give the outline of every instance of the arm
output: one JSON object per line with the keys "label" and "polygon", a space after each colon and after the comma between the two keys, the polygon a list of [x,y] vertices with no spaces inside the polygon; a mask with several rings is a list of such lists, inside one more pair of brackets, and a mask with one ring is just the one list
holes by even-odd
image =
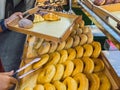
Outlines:
{"label": "arm", "polygon": [[23,18],[22,15],[22,13],[21,12],[17,12],[13,14],[8,18],[0,21],[0,32],[7,31],[8,30],[7,25],[8,24],[16,18],[18,17]]}
{"label": "arm", "polygon": [[12,71],[10,72],[8,72],[0,73],[0,90],[8,90],[14,86],[17,82],[18,81],[14,78],[12,76],[14,72]]}

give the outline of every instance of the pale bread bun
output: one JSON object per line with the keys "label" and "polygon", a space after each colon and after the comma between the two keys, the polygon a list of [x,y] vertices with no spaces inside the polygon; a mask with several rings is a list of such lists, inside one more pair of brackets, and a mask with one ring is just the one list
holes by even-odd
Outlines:
{"label": "pale bread bun", "polygon": [[33,24],[31,20],[24,18],[22,19],[18,22],[19,27],[29,29],[33,27]]}

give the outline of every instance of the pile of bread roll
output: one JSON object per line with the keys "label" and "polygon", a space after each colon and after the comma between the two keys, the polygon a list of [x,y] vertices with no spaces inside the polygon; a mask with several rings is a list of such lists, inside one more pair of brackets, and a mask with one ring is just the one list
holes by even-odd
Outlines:
{"label": "pile of bread roll", "polygon": [[89,27],[88,26],[84,26],[84,21],[81,21],[81,22],[75,25],[74,28],[74,29],[66,41],[60,42],[59,43],[55,42],[48,41],[40,38],[37,38],[33,36],[32,37],[28,39],[29,44],[27,56],[29,58],[37,57],[40,56],[41,58],[41,60],[39,62],[35,63],[31,66],[31,69],[36,69],[40,67],[42,67],[42,70],[40,70],[37,77],[36,78],[36,84],[33,86],[32,86],[28,84],[24,87],[24,90],[111,90],[111,84],[107,76],[104,72],[105,66],[104,68],[104,64],[101,58],[99,57],[101,52],[101,44],[98,42],[93,40],[93,35]]}
{"label": "pile of bread roll", "polygon": [[94,0],[94,4],[99,5],[99,6],[102,5],[112,4],[116,3],[120,3],[120,0]]}

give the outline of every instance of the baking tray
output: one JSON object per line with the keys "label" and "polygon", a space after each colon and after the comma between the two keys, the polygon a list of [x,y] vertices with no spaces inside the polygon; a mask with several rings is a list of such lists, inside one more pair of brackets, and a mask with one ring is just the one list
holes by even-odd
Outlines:
{"label": "baking tray", "polygon": [[[120,31],[117,27],[117,25],[120,21],[118,14],[120,14],[119,10],[120,12],[120,3],[106,5],[98,6],[94,4],[91,0],[82,0],[80,1],[84,4],[90,9],[97,15],[108,25],[117,33],[120,34]],[[118,13],[117,15],[115,14]]]}
{"label": "baking tray", "polygon": [[[48,12],[50,12],[54,13],[60,17],[61,19],[58,21],[45,21],[37,23],[34,24],[33,28],[29,29],[21,28],[18,26],[18,23],[20,19],[18,18],[17,18],[10,23],[8,24],[8,28],[11,30],[26,34],[32,35],[37,37],[46,39],[50,41],[54,41],[58,42],[66,40],[67,38],[70,34],[74,25],[78,22],[80,22],[82,18],[81,16],[66,14],[61,12],[57,12],[51,11],[41,10],[41,11],[50,13]],[[38,10],[39,12],[39,8],[37,7],[34,8],[29,10],[25,12],[25,14],[29,14],[31,15],[37,12]]]}
{"label": "baking tray", "polygon": [[[107,59],[101,51],[100,57],[103,61],[105,66],[105,68],[103,72],[102,73],[106,74],[111,83],[111,87],[112,85],[111,90],[120,90],[120,83],[119,78],[114,70]],[[36,83],[37,77],[40,72],[42,69],[40,69],[36,71],[35,72],[28,75],[22,79],[21,79],[19,84],[16,86],[16,90],[24,90],[25,87],[29,86],[33,88]],[[27,59],[23,61],[22,59],[21,66],[22,66],[28,63],[29,61],[30,63],[30,59]]]}

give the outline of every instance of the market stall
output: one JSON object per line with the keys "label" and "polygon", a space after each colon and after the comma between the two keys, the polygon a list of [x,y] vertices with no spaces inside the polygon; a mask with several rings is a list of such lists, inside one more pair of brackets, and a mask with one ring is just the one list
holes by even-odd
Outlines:
{"label": "market stall", "polygon": [[[16,90],[71,90],[78,90],[76,89],[85,90],[119,90],[120,88],[120,84],[119,78],[116,72],[103,51],[102,52],[102,47],[100,42],[94,40],[94,38],[91,27],[87,25],[86,25],[81,15],[75,15],[75,13],[71,14],[66,12],[62,12],[63,7],[60,9],[56,11],[56,7],[57,5],[61,7],[62,4],[59,4],[63,1],[57,3],[52,1],[51,2],[47,2],[47,4],[49,3],[55,7],[53,8],[49,7],[45,7],[44,2],[44,0],[37,0],[34,8],[26,12],[25,13],[25,17],[29,15],[33,15],[33,25],[30,29],[22,27],[20,27],[19,23],[19,19],[14,20],[13,22],[9,24],[9,28],[22,33],[28,34],[25,45],[23,55],[23,57],[20,68],[22,68],[24,65],[26,68],[18,73],[19,82],[16,87]],[[97,16],[98,20],[100,18],[102,18],[95,14],[95,12],[89,12],[90,7],[87,7],[87,5],[91,6],[90,2],[86,4],[85,1],[79,1],[79,2],[80,9],[82,6],[83,12],[85,12],[91,19],[91,17],[96,19]],[[115,32],[119,32],[116,28],[111,28],[109,24],[105,24],[105,26],[102,24],[97,21],[92,19],[93,20],[95,25],[96,25],[105,32],[106,30],[110,28],[111,29]],[[118,38],[112,38],[115,36],[108,33],[104,34],[113,41],[117,43],[117,46],[119,50],[119,42]],[[102,21],[98,21],[106,23],[105,21],[100,19]],[[90,16],[91,13],[96,15]],[[74,0],[75,2],[76,4],[76,0]],[[37,61],[35,61],[36,59],[37,57]]]}

